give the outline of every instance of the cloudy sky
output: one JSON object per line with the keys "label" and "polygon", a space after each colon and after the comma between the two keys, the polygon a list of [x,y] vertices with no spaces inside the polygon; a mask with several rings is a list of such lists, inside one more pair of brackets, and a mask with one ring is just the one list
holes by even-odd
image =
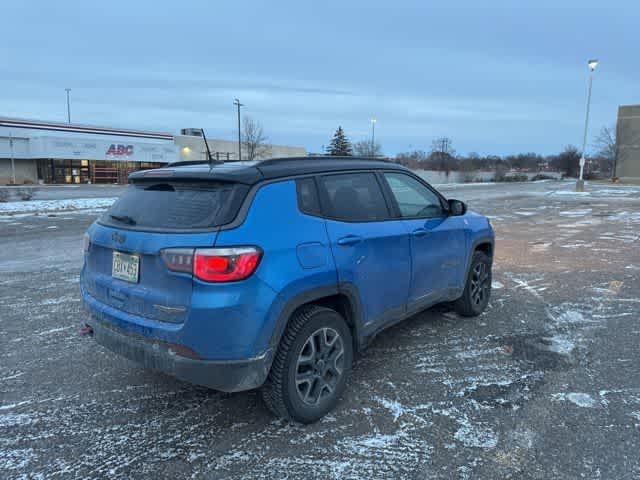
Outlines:
{"label": "cloudy sky", "polygon": [[182,127],[204,127],[209,137],[236,138],[235,96],[247,105],[242,112],[262,122],[271,142],[303,146],[317,152],[340,124],[354,141],[370,136],[370,117],[377,117],[376,136],[387,155],[418,148],[427,150],[434,137],[448,135],[459,153],[507,154],[522,151],[554,153],[568,143],[581,143],[588,78],[586,61],[593,56],[600,60],[594,83],[590,134],[594,135],[601,126],[614,124],[618,104],[640,103],[640,1],[617,1],[418,1],[205,1],[48,1],[15,0],[3,2],[0,14],[2,37],[0,44],[0,116],[66,121],[65,87],[72,88],[72,120],[78,123],[175,131]]}

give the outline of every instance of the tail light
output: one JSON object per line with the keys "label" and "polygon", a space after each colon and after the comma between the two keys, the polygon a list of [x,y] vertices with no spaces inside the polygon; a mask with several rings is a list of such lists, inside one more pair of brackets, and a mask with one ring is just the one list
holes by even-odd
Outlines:
{"label": "tail light", "polygon": [[177,272],[188,273],[201,280],[211,282],[226,282],[242,280],[250,276],[256,269],[262,256],[262,251],[255,247],[225,247],[223,248],[189,249],[166,249],[162,251],[162,258],[169,269]]}
{"label": "tail light", "polygon": [[193,272],[196,277],[204,281],[219,282],[235,281],[244,279],[248,277],[254,272],[258,265],[262,255],[262,251],[254,247],[235,247],[229,248],[196,249],[194,257],[194,268]]}

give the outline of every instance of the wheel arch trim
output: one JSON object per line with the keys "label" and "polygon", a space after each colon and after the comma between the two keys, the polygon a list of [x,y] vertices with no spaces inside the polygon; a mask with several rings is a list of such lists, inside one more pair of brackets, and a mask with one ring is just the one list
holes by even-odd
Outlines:
{"label": "wheel arch trim", "polygon": [[352,330],[354,341],[354,347],[361,347],[361,342],[360,335],[362,322],[361,313],[361,306],[358,292],[355,286],[349,283],[337,285],[329,285],[316,287],[298,294],[291,298],[287,301],[279,314],[270,344],[273,349],[277,347],[293,314],[302,306],[340,295],[346,297],[350,311],[351,318],[346,318],[345,320],[348,326]]}

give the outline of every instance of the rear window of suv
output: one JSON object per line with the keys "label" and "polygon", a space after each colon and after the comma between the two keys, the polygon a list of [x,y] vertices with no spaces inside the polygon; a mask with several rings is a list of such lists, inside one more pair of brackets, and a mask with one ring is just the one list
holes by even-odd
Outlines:
{"label": "rear window of suv", "polygon": [[100,223],[120,227],[135,229],[153,229],[188,230],[212,228],[231,222],[235,217],[248,190],[247,185],[225,182],[203,183],[173,182],[138,183],[130,185],[125,192],[100,219]]}

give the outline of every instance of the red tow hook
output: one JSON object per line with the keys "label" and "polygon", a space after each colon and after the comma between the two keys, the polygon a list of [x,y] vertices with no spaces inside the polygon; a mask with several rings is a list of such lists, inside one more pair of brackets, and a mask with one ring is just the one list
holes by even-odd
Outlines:
{"label": "red tow hook", "polygon": [[79,329],[79,334],[84,337],[85,336],[92,336],[93,334],[93,329],[91,326],[84,324],[86,325]]}

